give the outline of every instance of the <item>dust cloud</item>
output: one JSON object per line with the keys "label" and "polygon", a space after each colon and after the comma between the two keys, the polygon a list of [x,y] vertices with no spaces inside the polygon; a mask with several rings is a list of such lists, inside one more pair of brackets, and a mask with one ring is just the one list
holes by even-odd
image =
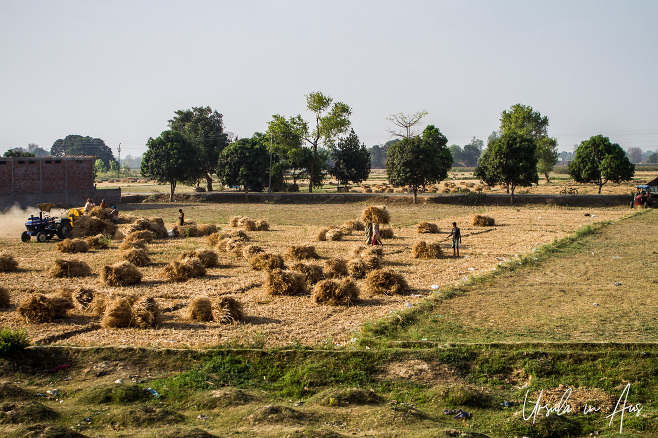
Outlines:
{"label": "dust cloud", "polygon": [[[0,238],[5,239],[20,239],[22,232],[26,230],[25,223],[31,215],[39,216],[39,212],[38,208],[29,208],[23,209],[17,206],[13,206],[0,214]],[[56,212],[52,212],[54,216]]]}

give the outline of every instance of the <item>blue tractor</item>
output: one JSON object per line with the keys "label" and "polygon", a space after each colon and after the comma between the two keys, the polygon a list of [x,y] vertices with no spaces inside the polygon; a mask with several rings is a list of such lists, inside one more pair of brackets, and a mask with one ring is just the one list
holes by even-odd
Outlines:
{"label": "blue tractor", "polygon": [[51,203],[46,203],[42,204],[36,204],[40,211],[39,216],[31,215],[29,219],[25,222],[26,229],[21,236],[22,242],[29,242],[33,236],[38,242],[42,243],[53,238],[56,236],[61,240],[69,238],[72,230],[72,223],[70,218],[56,218],[44,213],[49,213],[52,208],[57,206],[57,204]]}

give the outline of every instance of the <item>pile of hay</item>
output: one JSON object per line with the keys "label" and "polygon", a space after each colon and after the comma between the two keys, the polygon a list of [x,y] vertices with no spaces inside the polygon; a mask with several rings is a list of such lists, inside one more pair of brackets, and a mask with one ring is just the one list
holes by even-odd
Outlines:
{"label": "pile of hay", "polygon": [[485,216],[477,215],[476,214],[473,218],[472,223],[474,226],[494,226],[495,222],[493,218]]}
{"label": "pile of hay", "polygon": [[439,229],[437,225],[433,223],[424,222],[420,222],[417,226],[417,232],[420,233],[439,233]]}
{"label": "pile of hay", "polygon": [[360,257],[363,251],[370,247],[360,244],[355,246],[354,246],[351,251],[350,254],[352,258]]}
{"label": "pile of hay", "polygon": [[103,328],[114,328],[129,327],[133,318],[131,305],[134,298],[122,297],[115,297],[106,304],[100,323]]}
{"label": "pile of hay", "polygon": [[260,219],[255,221],[256,225],[256,231],[268,231],[269,229],[269,225],[267,221]]}
{"label": "pile of hay", "polygon": [[0,285],[0,307],[9,307],[11,303],[10,295],[8,290]]}
{"label": "pile of hay", "polygon": [[90,249],[105,249],[109,248],[111,239],[101,234],[96,235],[85,238],[85,241]]}
{"label": "pile of hay", "polygon": [[284,262],[283,258],[279,255],[268,253],[260,253],[253,255],[250,259],[250,266],[255,270],[265,270],[284,269]]}
{"label": "pile of hay", "polygon": [[347,261],[347,267],[348,275],[353,278],[360,279],[365,277],[367,270],[367,268],[364,262],[361,258],[355,258]]}
{"label": "pile of hay", "polygon": [[377,295],[382,294],[387,295],[391,295],[408,293],[410,289],[406,280],[402,275],[386,270],[378,269],[370,272],[367,276],[365,290],[370,295]]}
{"label": "pile of hay", "polygon": [[95,206],[89,211],[88,215],[94,217],[98,218],[105,221],[112,221],[112,213],[113,209],[107,208],[103,208],[99,206]]}
{"label": "pile of hay", "polygon": [[358,300],[359,290],[355,282],[350,279],[344,279],[340,281],[328,279],[320,282],[315,285],[313,289],[313,298],[316,303],[335,306],[339,305],[348,306]]}
{"label": "pile of hay", "polygon": [[125,251],[122,251],[120,255],[121,259],[129,262],[136,266],[141,267],[147,266],[151,263],[151,259],[148,255],[146,250],[141,248],[132,248]]}
{"label": "pile of hay", "polygon": [[324,227],[320,229],[319,229],[316,235],[316,239],[319,241],[326,241],[327,239],[326,235],[330,228]]}
{"label": "pile of hay", "polygon": [[300,273],[292,271],[287,271],[280,269],[274,269],[266,272],[266,287],[268,294],[273,296],[280,295],[292,296],[303,295],[308,293],[306,276]]}
{"label": "pile of hay", "polygon": [[200,235],[198,228],[194,225],[185,225],[181,226],[177,224],[173,229],[174,236],[182,238],[191,237],[199,237]]}
{"label": "pile of hay", "polygon": [[362,221],[366,222],[382,224],[389,224],[390,218],[388,211],[383,207],[369,206],[362,212],[361,219]]}
{"label": "pile of hay", "polygon": [[195,278],[203,276],[206,274],[206,269],[199,259],[195,258],[185,258],[181,260],[174,260],[162,269],[162,273],[169,281],[176,282],[182,282],[186,281],[190,278]]}
{"label": "pile of hay", "polygon": [[146,241],[142,239],[137,239],[139,240],[124,240],[119,246],[119,250],[124,251],[129,250],[135,248],[142,249],[146,250],[147,246],[147,242]]}
{"label": "pile of hay", "polygon": [[93,301],[97,294],[95,290],[88,288],[79,288],[76,290],[72,291],[71,295],[73,304],[77,309],[83,312],[91,312],[93,309]]}
{"label": "pile of hay", "polygon": [[233,216],[230,220],[229,225],[234,228],[238,227],[243,228],[248,231],[269,231],[269,225],[266,221],[262,219],[256,220],[252,220],[251,218],[244,216]]}
{"label": "pile of hay", "polygon": [[99,234],[108,235],[114,235],[117,230],[117,227],[112,220],[105,220],[100,218],[87,215],[82,215],[76,219],[75,224],[72,230],[71,235],[72,238],[83,238]]}
{"label": "pile of hay", "polygon": [[242,241],[248,241],[249,239],[248,235],[243,231],[241,230],[237,230],[231,229],[233,230],[222,230],[221,235],[222,239],[230,239]]}
{"label": "pile of hay", "polygon": [[129,227],[127,229],[127,234],[137,231],[144,230],[148,230],[153,232],[159,238],[168,238],[168,232],[165,226],[163,218],[139,218]]}
{"label": "pile of hay", "polygon": [[6,251],[2,251],[0,254],[0,272],[10,272],[18,270],[18,262],[14,259],[13,255]]}
{"label": "pile of hay", "polygon": [[232,297],[221,297],[212,304],[212,315],[214,320],[219,323],[228,324],[234,324],[244,320],[243,306],[239,301]]}
{"label": "pile of hay", "polygon": [[373,270],[381,268],[382,263],[381,258],[376,255],[370,254],[366,254],[361,256],[361,260],[362,259],[367,270]]}
{"label": "pile of hay", "polygon": [[52,278],[74,277],[87,276],[91,274],[91,269],[86,262],[74,259],[72,260],[68,260],[56,259],[54,262],[54,266],[50,269],[49,274]]}
{"label": "pile of hay", "polygon": [[325,239],[328,241],[341,241],[344,235],[343,231],[339,228],[332,228],[327,231],[325,235]]}
{"label": "pile of hay", "polygon": [[242,221],[242,228],[246,231],[256,231],[256,223],[254,220],[248,219],[246,219]]}
{"label": "pile of hay", "polygon": [[58,242],[56,246],[57,251],[64,253],[83,253],[89,251],[89,245],[86,241],[82,239],[77,238],[75,239],[66,239]]}
{"label": "pile of hay", "polygon": [[343,277],[348,275],[347,264],[346,260],[339,258],[332,258],[325,261],[323,267],[323,271],[325,278],[329,279],[332,278]]}
{"label": "pile of hay", "polygon": [[142,280],[142,274],[136,266],[125,260],[109,266],[107,265],[102,267],[100,275],[101,281],[110,286],[126,286],[138,283]]}
{"label": "pile of hay", "polygon": [[242,216],[233,216],[230,218],[229,225],[231,227],[235,227],[233,228],[240,226],[239,223],[243,218]]}
{"label": "pile of hay", "polygon": [[185,318],[192,321],[199,321],[201,322],[212,321],[213,317],[212,310],[212,305],[211,301],[208,297],[204,296],[195,296],[189,303],[185,314]]}
{"label": "pile of hay", "polygon": [[212,247],[215,247],[224,237],[221,232],[215,232],[209,235],[208,234],[207,240],[208,244]]}
{"label": "pile of hay", "polygon": [[263,248],[257,245],[246,245],[248,246],[244,246],[242,252],[242,256],[246,259],[250,259],[253,255],[264,252]]}
{"label": "pile of hay", "polygon": [[287,257],[293,260],[302,260],[315,259],[319,258],[314,246],[306,244],[301,245],[294,245],[287,248],[286,253]]}
{"label": "pile of hay", "polygon": [[348,229],[354,231],[364,231],[365,228],[363,223],[360,221],[356,220],[347,220],[342,224],[340,228],[346,230]]}
{"label": "pile of hay", "polygon": [[185,252],[181,255],[180,259],[182,260],[186,258],[196,258],[201,262],[203,266],[208,267],[215,267],[219,265],[217,253],[211,250],[203,249],[196,249],[195,251],[191,251]]}
{"label": "pile of hay", "polygon": [[214,224],[202,224],[197,226],[197,229],[200,236],[209,236],[217,232],[217,226]]}
{"label": "pile of hay", "polygon": [[291,270],[298,272],[306,276],[306,280],[309,287],[318,282],[324,279],[324,274],[321,265],[299,262],[297,262],[291,266]]}
{"label": "pile of hay", "polygon": [[53,311],[53,318],[62,318],[67,316],[68,310],[73,309],[74,305],[72,297],[72,290],[67,288],[61,288],[55,293],[46,295],[50,302],[50,306],[52,307]]}
{"label": "pile of hay", "polygon": [[125,237],[124,241],[132,242],[136,241],[143,240],[148,243],[152,242],[156,238],[156,234],[152,231],[148,230],[139,230],[128,233]]}
{"label": "pile of hay", "polygon": [[380,229],[380,237],[383,239],[389,239],[394,238],[394,233],[392,228],[388,227],[384,227]]}
{"label": "pile of hay", "polygon": [[443,252],[440,247],[439,243],[429,243],[425,241],[419,241],[414,244],[413,249],[413,257],[421,259],[434,259],[443,257]]}
{"label": "pile of hay", "polygon": [[141,297],[133,304],[131,309],[132,313],[132,319],[130,325],[139,328],[148,328],[157,327],[160,322],[160,310],[157,303],[153,297]]}
{"label": "pile of hay", "polygon": [[16,310],[27,322],[38,323],[42,323],[51,322],[53,319],[66,317],[68,310],[74,307],[72,299],[70,295],[71,291],[66,289],[62,289],[53,294],[46,295],[42,293],[34,293],[22,301],[19,305]]}
{"label": "pile of hay", "polygon": [[361,257],[374,256],[379,257],[383,257],[383,248],[380,246],[368,246],[359,254]]}

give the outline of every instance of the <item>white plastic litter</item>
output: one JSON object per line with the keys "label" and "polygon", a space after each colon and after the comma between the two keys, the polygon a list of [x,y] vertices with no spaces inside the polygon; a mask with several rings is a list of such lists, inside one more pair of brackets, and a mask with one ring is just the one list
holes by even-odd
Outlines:
{"label": "white plastic litter", "polygon": [[435,285],[431,285],[431,288],[435,290],[438,290],[439,289],[439,285],[433,284]]}

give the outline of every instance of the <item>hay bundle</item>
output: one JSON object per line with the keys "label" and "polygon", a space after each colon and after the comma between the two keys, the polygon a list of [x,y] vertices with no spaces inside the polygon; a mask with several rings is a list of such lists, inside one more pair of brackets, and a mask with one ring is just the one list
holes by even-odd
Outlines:
{"label": "hay bundle", "polygon": [[371,254],[366,254],[361,257],[367,270],[372,271],[370,270],[380,269],[382,264],[381,258],[375,255]]}
{"label": "hay bundle", "polygon": [[485,216],[477,215],[476,214],[473,218],[472,223],[474,226],[494,226],[495,222],[493,218]]}
{"label": "hay bundle", "polygon": [[245,219],[247,220],[242,221],[242,228],[246,231],[256,231],[257,227],[256,228],[256,223],[255,221],[250,219]]}
{"label": "hay bundle", "polygon": [[86,241],[82,239],[77,238],[75,239],[66,239],[58,242],[56,247],[57,251],[64,253],[81,253],[89,251],[89,246]]}
{"label": "hay bundle", "polygon": [[198,250],[185,252],[181,255],[180,259],[191,258],[195,258],[199,260],[203,266],[208,267],[213,267],[218,266],[218,257],[217,253],[211,250],[203,249],[196,249]]}
{"label": "hay bundle", "polygon": [[28,323],[42,323],[51,322],[54,317],[54,311],[50,304],[50,300],[43,293],[35,293],[22,300],[16,310]]}
{"label": "hay bundle", "polygon": [[253,255],[264,252],[263,248],[257,245],[246,245],[248,246],[244,246],[242,252],[242,256],[246,259],[250,259]]}
{"label": "hay bundle", "polygon": [[194,225],[187,225],[179,226],[181,225],[176,225],[173,230],[174,236],[183,238],[188,237],[199,237],[200,235],[198,228]]}
{"label": "hay bundle", "polygon": [[242,257],[243,253],[244,245],[242,241],[238,241],[231,239],[230,238],[227,244],[227,250],[231,256]]}
{"label": "hay bundle", "polygon": [[209,236],[217,232],[217,226],[214,224],[202,224],[197,226],[197,229],[199,233],[199,235],[204,236]]}
{"label": "hay bundle", "polygon": [[438,243],[429,243],[425,241],[419,241],[414,244],[412,251],[413,251],[413,258],[426,259],[434,259],[443,257],[443,252]]}
{"label": "hay bundle", "polygon": [[153,297],[141,297],[133,304],[131,309],[132,313],[132,319],[130,325],[139,328],[148,328],[157,327],[160,322],[160,310],[157,303]]}
{"label": "hay bundle", "polygon": [[67,260],[57,259],[54,261],[54,265],[49,272],[50,276],[55,278],[72,277],[87,276],[91,274],[91,269],[86,262],[74,259],[72,260]]}
{"label": "hay bundle", "polygon": [[250,264],[253,270],[266,270],[270,271],[274,269],[284,269],[284,262],[283,258],[279,255],[268,253],[260,253],[253,255],[250,259]]}
{"label": "hay bundle", "polygon": [[326,241],[327,239],[326,235],[329,230],[329,228],[324,227],[320,229],[319,229],[316,235],[316,239],[319,241]]}
{"label": "hay bundle", "polygon": [[380,229],[380,237],[383,239],[389,239],[394,238],[394,233],[392,228],[388,227],[384,227]]}
{"label": "hay bundle", "polygon": [[187,258],[180,260],[174,260],[162,269],[162,273],[169,281],[176,282],[182,282],[186,281],[190,278],[200,277],[206,274],[206,269],[198,259],[194,258]]}
{"label": "hay bundle", "polygon": [[361,257],[374,256],[379,257],[383,257],[383,250],[381,246],[368,246],[359,254]]}
{"label": "hay bundle", "polygon": [[239,221],[243,218],[240,216],[233,216],[232,218],[231,216],[229,223],[230,227],[234,227],[234,228],[239,226]]}
{"label": "hay bundle", "polygon": [[249,239],[248,235],[243,231],[241,230],[237,230],[234,229],[230,230],[225,230],[221,232],[222,238],[224,238],[243,241],[248,241]]}
{"label": "hay bundle", "polygon": [[148,255],[146,250],[141,248],[132,248],[125,251],[122,251],[120,255],[121,260],[124,260],[129,262],[136,266],[141,267],[147,266],[151,263],[151,259]]}
{"label": "hay bundle", "polygon": [[2,251],[0,254],[0,272],[9,272],[16,271],[18,267],[18,262],[14,259],[13,255],[6,251]]}
{"label": "hay bundle", "polygon": [[156,235],[153,231],[147,230],[140,230],[134,231],[129,233],[124,239],[124,241],[130,241],[128,242],[143,240],[149,243],[153,241],[156,237]]}
{"label": "hay bundle", "polygon": [[100,278],[106,284],[110,286],[125,286],[135,284],[140,282],[142,278],[142,274],[136,266],[129,262],[124,260],[109,266],[107,265],[101,269]]}
{"label": "hay bundle", "polygon": [[147,246],[147,242],[143,239],[139,239],[137,240],[128,241],[130,240],[124,240],[119,246],[119,250],[124,251],[129,250],[135,248],[146,250]]}
{"label": "hay bundle", "polygon": [[207,241],[210,246],[213,247],[217,246],[218,244],[224,237],[221,232],[215,232],[209,235],[208,236]]}
{"label": "hay bundle", "polygon": [[6,307],[10,306],[11,302],[9,291],[5,288],[1,286],[0,287],[0,307]]}
{"label": "hay bundle", "polygon": [[130,300],[126,297],[116,297],[109,302],[105,308],[100,322],[102,327],[107,328],[129,327],[132,320],[132,310]]}
{"label": "hay bundle", "polygon": [[96,291],[92,289],[86,288],[80,288],[74,291],[73,291],[71,295],[74,307],[83,312],[89,312],[93,310],[92,304],[96,295]]}
{"label": "hay bundle", "polygon": [[97,217],[86,215],[81,215],[75,222],[71,235],[72,238],[82,238],[97,235],[97,234],[112,235],[117,231],[117,226],[110,220],[104,220]]}
{"label": "hay bundle", "polygon": [[342,224],[340,228],[344,229],[348,229],[354,231],[362,231],[365,229],[364,224],[360,221],[356,220],[347,220]]}
{"label": "hay bundle", "polygon": [[326,233],[326,240],[329,241],[340,241],[344,235],[343,231],[339,228],[330,228]]}
{"label": "hay bundle", "polygon": [[46,295],[49,301],[49,305],[50,305],[53,311],[53,318],[62,318],[67,316],[68,310],[73,309],[74,305],[72,295],[73,290],[66,288],[61,288],[55,293]]}
{"label": "hay bundle", "polygon": [[348,228],[341,226],[339,228],[344,236],[351,236],[353,232],[353,230],[352,228]]}
{"label": "hay bundle", "polygon": [[417,226],[417,232],[420,233],[438,233],[439,229],[437,225],[433,223],[424,222],[420,222]]}
{"label": "hay bundle", "polygon": [[256,225],[256,231],[268,231],[269,229],[269,225],[267,221],[260,219],[255,221]]}
{"label": "hay bundle", "polygon": [[354,258],[361,256],[362,252],[368,248],[367,246],[360,244],[353,247],[350,253],[351,257]]}
{"label": "hay bundle", "polygon": [[293,296],[306,294],[308,293],[306,276],[300,273],[291,271],[287,271],[280,269],[274,269],[266,272],[266,287],[269,295],[280,295]]}
{"label": "hay bundle", "polygon": [[102,220],[107,221],[112,221],[112,212],[113,210],[109,208],[103,208],[99,206],[95,206],[89,211],[88,215],[94,217],[96,217]]}
{"label": "hay bundle", "polygon": [[369,273],[366,278],[366,292],[370,295],[380,295],[378,294],[390,295],[408,293],[410,289],[406,280],[402,275],[386,270],[378,269]]}
{"label": "hay bundle", "polygon": [[330,278],[345,277],[348,273],[346,260],[339,258],[332,258],[324,261],[323,272],[325,277],[329,279]]}
{"label": "hay bundle", "polygon": [[222,297],[213,303],[212,310],[212,315],[214,320],[219,323],[228,324],[233,324],[244,320],[243,306],[239,301],[232,297]]}
{"label": "hay bundle", "polygon": [[306,244],[301,245],[294,245],[287,248],[286,252],[286,256],[291,259],[296,260],[302,260],[315,259],[319,258],[314,246]]}
{"label": "hay bundle", "polygon": [[187,320],[204,322],[213,320],[212,304],[211,301],[208,297],[204,296],[197,296],[192,299],[187,307],[187,311],[185,316]]}
{"label": "hay bundle", "polygon": [[136,231],[145,230],[153,231],[158,238],[164,238],[168,237],[168,232],[165,226],[163,218],[139,218],[128,228],[127,233],[128,234]]}
{"label": "hay bundle", "polygon": [[360,279],[365,277],[367,269],[364,261],[360,258],[356,258],[348,261],[347,266],[348,275],[353,278]]}
{"label": "hay bundle", "polygon": [[332,280],[328,279],[320,282],[315,285],[313,289],[313,298],[316,303],[336,306],[338,305],[349,306],[358,299],[359,290],[355,282],[350,279],[343,279],[342,281]]}
{"label": "hay bundle", "polygon": [[306,276],[307,285],[311,286],[324,278],[324,274],[321,266],[316,264],[308,264],[299,262],[294,264],[291,268],[291,270],[301,273]]}
{"label": "hay bundle", "polygon": [[109,248],[110,244],[110,238],[100,234],[96,235],[85,238],[85,241],[90,249],[105,249]]}
{"label": "hay bundle", "polygon": [[362,212],[361,219],[362,221],[367,222],[381,224],[388,224],[390,220],[389,212],[383,207],[369,206]]}

